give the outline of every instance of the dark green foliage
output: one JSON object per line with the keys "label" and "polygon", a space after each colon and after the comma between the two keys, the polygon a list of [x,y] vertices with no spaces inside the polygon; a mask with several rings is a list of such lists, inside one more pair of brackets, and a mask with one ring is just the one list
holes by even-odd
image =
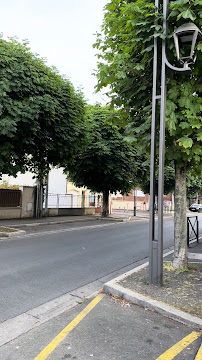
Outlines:
{"label": "dark green foliage", "polygon": [[[171,166],[166,166],[164,170],[164,194],[174,193],[175,183],[175,171],[173,167]],[[150,171],[148,166],[148,175],[144,178],[141,179],[139,184],[144,193],[150,193],[150,180],[149,175]],[[158,172],[156,175],[156,182],[155,195],[158,195]]]}
{"label": "dark green foliage", "polygon": [[82,134],[82,122],[84,114],[84,106],[83,95],[79,92],[75,91],[70,81],[58,75],[57,70],[46,66],[44,61],[37,56],[31,53],[26,43],[21,44],[13,39],[7,41],[0,39],[0,172],[13,175],[20,171],[30,170],[37,173],[41,178],[48,170],[50,165],[58,165],[63,166],[71,160],[80,145]]}
{"label": "dark green foliage", "polygon": [[[126,129],[128,137],[142,154],[150,154],[151,115],[152,103],[153,48],[154,36],[158,39],[159,49],[161,45],[161,40],[164,36],[162,32],[162,6],[157,14],[154,1],[140,0],[112,0],[105,6],[105,15],[102,30],[102,34],[98,34],[95,46],[99,51],[98,56],[99,60],[97,76],[98,80],[98,89],[108,86],[108,93],[112,98],[112,103],[122,107],[128,117],[128,123]],[[167,102],[166,117],[165,158],[167,166],[174,163],[176,172],[175,179],[175,233],[174,266],[178,268],[187,266],[186,217],[186,171],[193,168],[201,174],[202,161],[202,42],[198,46],[197,62],[192,66],[191,75],[177,73],[167,69]],[[202,23],[202,0],[177,0],[170,2],[168,21],[169,32],[166,41],[167,56],[170,63],[179,67],[180,65],[176,60],[173,39],[173,31],[185,22],[193,22],[201,29]],[[159,125],[157,125],[156,138],[158,144]],[[160,96],[160,84],[157,90]]]}
{"label": "dark green foliage", "polygon": [[[132,142],[138,146],[138,151],[150,153],[150,136],[151,114],[152,86],[153,40],[157,35],[159,39],[165,37],[162,33],[162,13],[155,13],[155,6],[154,1],[138,0],[133,1],[112,0],[105,6],[105,15],[101,34],[97,34],[97,40],[95,46],[99,51],[98,56],[99,60],[97,76],[98,80],[98,89],[109,86],[108,94],[112,99],[112,103],[123,107],[122,111],[126,111],[128,118],[128,124],[126,131]],[[167,87],[166,140],[166,149],[165,158],[168,165],[173,159],[178,167],[184,166],[188,167],[197,166],[200,170],[202,162],[202,66],[202,44],[198,44],[197,62],[192,67],[192,72],[191,76],[179,74],[167,70]],[[173,30],[186,21],[193,21],[200,29],[202,25],[201,8],[201,0],[181,0],[170,2],[169,15],[169,33],[167,37],[167,56],[172,65],[181,66],[176,60],[173,39]]]}
{"label": "dark green foliage", "polygon": [[137,181],[137,170],[140,171],[141,164],[136,157],[136,153],[132,145],[129,144],[120,133],[117,127],[109,122],[113,116],[114,111],[106,107],[94,106],[96,107],[88,106],[88,138],[86,141],[86,145],[83,151],[77,154],[73,166],[69,167],[69,175],[72,181],[78,186],[86,186],[92,190],[98,192],[102,192],[106,190],[114,192],[128,193]]}
{"label": "dark green foliage", "polygon": [[200,199],[202,195],[202,174],[201,172],[200,176],[194,176],[190,174],[188,174],[187,179],[187,196],[189,199],[193,199],[197,197],[198,194]]}

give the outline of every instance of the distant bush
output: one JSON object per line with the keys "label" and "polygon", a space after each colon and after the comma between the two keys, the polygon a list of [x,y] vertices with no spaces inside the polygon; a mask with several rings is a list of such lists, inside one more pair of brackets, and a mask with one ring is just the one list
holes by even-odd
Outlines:
{"label": "distant bush", "polygon": [[19,190],[19,185],[9,185],[9,184],[8,180],[3,180],[3,181],[0,185],[0,189],[8,189],[15,190]]}

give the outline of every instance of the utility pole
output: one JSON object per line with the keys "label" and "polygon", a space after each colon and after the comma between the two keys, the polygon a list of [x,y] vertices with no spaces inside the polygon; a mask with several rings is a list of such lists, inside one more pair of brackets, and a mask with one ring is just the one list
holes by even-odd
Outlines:
{"label": "utility pole", "polygon": [[[161,54],[161,64],[159,64],[159,44],[160,40],[155,36],[154,43],[153,76],[152,112],[151,135],[151,151],[150,174],[150,214],[149,237],[150,250],[149,261],[149,283],[155,285],[162,286],[163,280],[163,205],[164,183],[164,164],[165,142],[165,122],[166,100],[166,66],[174,71],[183,72],[191,71],[188,65],[189,64],[194,62],[194,46],[196,43],[197,38],[201,33],[199,29],[193,24],[186,24],[175,31],[175,43],[178,60],[185,65],[183,68],[179,68],[172,65],[168,62],[166,55],[166,40],[162,39]],[[159,144],[159,166],[158,189],[158,235],[156,234],[155,223],[155,185],[156,163],[156,133],[158,113],[158,102],[160,102],[160,121]],[[180,59],[179,52],[179,44],[176,36],[187,36],[187,42],[190,42],[190,31],[193,31],[190,57]],[[167,12],[169,1],[167,0],[163,0],[163,23],[164,35],[167,36]],[[159,0],[155,0],[156,12],[159,12]],[[161,79],[161,86],[158,85],[159,76]],[[161,74],[159,74],[158,69],[160,69]]]}

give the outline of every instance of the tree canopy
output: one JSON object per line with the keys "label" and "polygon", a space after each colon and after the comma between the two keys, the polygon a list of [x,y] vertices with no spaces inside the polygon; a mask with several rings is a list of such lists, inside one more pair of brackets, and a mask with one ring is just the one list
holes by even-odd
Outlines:
{"label": "tree canopy", "polygon": [[128,193],[137,181],[138,173],[141,167],[141,163],[136,156],[136,153],[133,146],[121,135],[117,127],[108,121],[112,119],[113,116],[117,116],[117,113],[107,107],[94,106],[89,106],[87,111],[88,123],[88,137],[84,149],[76,155],[73,165],[68,168],[71,180],[78,186],[85,186],[93,191],[102,192],[108,197],[110,191],[111,193],[115,192]]}
{"label": "tree canopy", "polygon": [[0,173],[3,173],[15,176],[18,171],[22,172],[29,170],[36,173],[42,177],[49,169],[50,165],[56,166],[57,165],[63,166],[71,161],[81,142],[83,133],[82,128],[82,124],[84,113],[84,102],[82,93],[74,90],[73,86],[69,80],[59,75],[56,69],[46,66],[45,61],[31,52],[26,42],[21,44],[14,39],[7,41],[0,39]]}
{"label": "tree canopy", "polygon": [[[173,167],[171,166],[166,166],[164,170],[164,194],[174,193],[175,183],[175,171]],[[147,167],[148,171],[147,170],[147,175],[143,178],[141,178],[139,184],[141,188],[144,193],[149,194],[150,192],[150,180],[149,176],[150,170],[149,172],[149,167]],[[158,171],[155,178],[156,182],[155,193],[155,195],[158,195]]]}
{"label": "tree canopy", "polygon": [[[150,151],[150,131],[151,117],[152,83],[153,43],[154,37],[164,38],[162,31],[162,14],[156,12],[154,2],[143,0],[127,1],[119,0],[111,0],[105,7],[105,14],[101,34],[97,34],[97,40],[94,46],[98,49],[98,69],[97,73],[98,83],[97,89],[109,86],[108,94],[111,98],[114,105],[123,106],[128,115],[128,125],[126,130],[131,139],[143,152]],[[202,90],[202,44],[199,44],[197,58],[191,76],[174,73],[168,70],[167,83],[168,92],[167,97],[166,132],[166,152],[165,156],[168,163],[173,160],[180,166],[202,166],[202,148],[201,144],[202,136],[202,100],[201,96]],[[176,61],[172,36],[174,29],[186,21],[193,21],[200,29],[202,24],[201,9],[201,0],[179,0],[170,2],[169,15],[169,33],[167,37],[167,56],[172,64],[179,66]]]}
{"label": "tree canopy", "polygon": [[202,195],[202,171],[200,175],[201,176],[194,176],[190,174],[188,174],[187,179],[187,196],[189,199],[193,199],[198,197],[200,203]]}
{"label": "tree canopy", "polygon": [[[109,87],[108,95],[112,98],[112,104],[122,107],[122,111],[127,113],[126,133],[138,150],[144,154],[150,152],[152,97],[153,60],[154,38],[156,37],[160,48],[162,39],[166,39],[167,56],[170,63],[178,67],[174,48],[173,35],[174,30],[185,22],[193,22],[201,29],[202,22],[201,0],[176,0],[170,2],[168,20],[169,30],[168,35],[164,35],[162,25],[162,5],[157,12],[154,1],[140,0],[111,0],[105,7],[105,12],[101,35],[97,33],[97,40],[94,47],[98,49],[98,69],[97,73],[98,83],[97,89]],[[202,50],[202,43],[197,46],[197,60],[192,67],[191,75],[177,73],[167,69],[166,77],[167,83],[166,130],[165,145],[165,160],[168,165],[174,162],[175,168],[175,231],[174,268],[186,267],[188,262],[186,236],[186,173],[189,168],[191,172],[193,168],[200,173],[202,164]],[[158,145],[158,127],[157,123],[156,139]],[[159,150],[157,146],[157,156]]]}

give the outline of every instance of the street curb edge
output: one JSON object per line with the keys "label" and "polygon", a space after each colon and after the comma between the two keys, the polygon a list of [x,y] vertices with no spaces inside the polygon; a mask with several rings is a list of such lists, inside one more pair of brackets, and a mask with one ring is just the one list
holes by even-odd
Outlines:
{"label": "street curb edge", "polygon": [[[152,310],[164,316],[166,316],[184,324],[198,329],[202,329],[202,319],[186,313],[171,306],[159,301],[155,300],[143,295],[129,289],[127,289],[116,283],[136,272],[147,266],[149,262],[143,264],[115,278],[111,280],[103,285],[103,290],[105,293],[119,297],[133,304],[142,306],[146,309]],[[173,249],[162,256],[165,257],[173,253]]]}
{"label": "street curb edge", "polygon": [[171,318],[184,324],[195,328],[202,329],[202,319],[195,317],[184,312],[176,309],[170,306],[160,302],[152,299],[128,289],[126,289],[116,284],[110,284],[110,282],[103,285],[103,290],[105,293],[119,297],[133,304],[142,306],[146,309],[152,310],[164,316]]}

